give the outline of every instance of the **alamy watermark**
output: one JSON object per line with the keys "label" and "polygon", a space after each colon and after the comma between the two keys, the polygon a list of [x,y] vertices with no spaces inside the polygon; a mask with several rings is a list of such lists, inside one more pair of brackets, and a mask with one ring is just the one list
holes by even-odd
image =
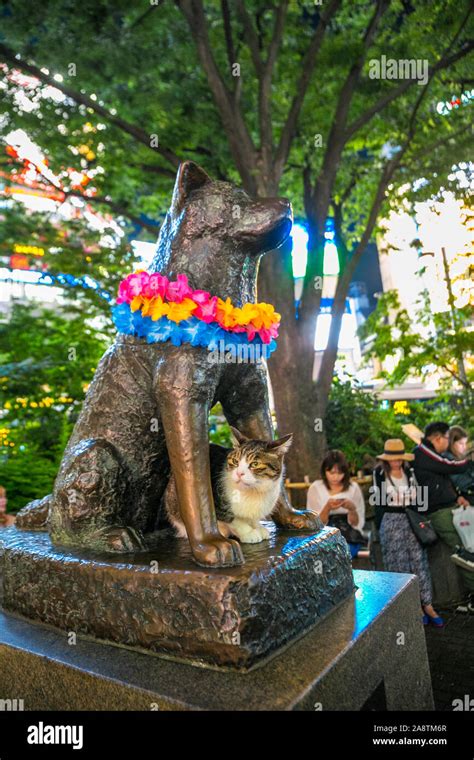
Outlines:
{"label": "alamy watermark", "polygon": [[427,59],[392,59],[383,55],[378,59],[371,59],[369,62],[369,77],[372,79],[377,79],[400,80],[404,79],[417,80],[418,85],[427,85],[429,76],[429,63]]}
{"label": "alamy watermark", "polygon": [[390,488],[384,480],[380,487],[372,485],[369,490],[369,504],[372,506],[385,506],[390,507],[407,506],[416,506],[418,512],[424,512],[428,510],[428,486],[412,485],[402,486],[397,489]]}
{"label": "alamy watermark", "polygon": [[217,347],[209,350],[208,358],[208,362],[212,364],[223,363],[246,363],[251,364],[258,363],[269,358],[270,354],[269,346],[265,344],[240,344],[226,343],[222,338],[218,343]]}
{"label": "alamy watermark", "polygon": [[15,698],[13,699],[0,699],[0,712],[7,711],[24,711],[24,700]]}

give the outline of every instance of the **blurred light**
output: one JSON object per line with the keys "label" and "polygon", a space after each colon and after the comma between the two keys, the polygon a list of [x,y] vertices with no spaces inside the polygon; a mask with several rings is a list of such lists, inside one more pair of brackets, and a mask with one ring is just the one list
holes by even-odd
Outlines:
{"label": "blurred light", "polygon": [[156,243],[146,242],[141,241],[137,240],[132,240],[131,245],[135,254],[140,258],[138,264],[146,268],[150,265],[154,257],[156,250]]}
{"label": "blurred light", "polygon": [[10,269],[6,268],[0,268],[0,280],[24,283],[37,284],[43,276],[42,272],[27,270]]}
{"label": "blurred light", "polygon": [[26,245],[14,244],[14,253],[19,254],[26,254],[38,256],[44,256],[44,249],[37,246],[31,245]]}
{"label": "blurred light", "polygon": [[292,254],[293,276],[296,280],[296,278],[304,277],[306,271],[307,261],[307,249],[309,237],[307,230],[302,224],[295,223],[292,229],[291,236],[293,243]]}
{"label": "blurred light", "polygon": [[[293,243],[292,255],[293,271],[293,276],[295,279],[304,277],[306,271],[308,250],[307,252],[309,236],[305,226],[296,222],[293,226],[291,235]],[[335,232],[329,224],[324,234],[326,240],[324,251],[324,264],[323,275],[338,275],[340,270],[339,263],[339,258],[337,248],[334,242]]]}
{"label": "blurred light", "polygon": [[[344,351],[358,349],[357,324],[356,316],[346,302],[346,310],[342,317],[341,326],[338,344],[338,349]],[[323,307],[317,319],[314,345],[315,351],[324,351],[327,347],[331,325],[332,315],[328,309],[332,309],[332,304],[328,307]]]}
{"label": "blurred light", "polygon": [[338,275],[340,270],[339,265],[339,258],[337,248],[333,241],[327,241],[325,245],[324,252],[324,264],[323,275]]}
{"label": "blurred light", "polygon": [[331,322],[331,314],[320,313],[317,318],[315,338],[315,343],[314,345],[315,351],[323,351],[326,349],[328,341]]}

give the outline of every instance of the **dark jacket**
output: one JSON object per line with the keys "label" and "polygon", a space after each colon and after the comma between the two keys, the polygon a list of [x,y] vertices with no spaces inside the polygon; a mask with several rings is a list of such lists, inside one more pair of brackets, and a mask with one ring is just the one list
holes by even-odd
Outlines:
{"label": "dark jacket", "polygon": [[429,440],[424,438],[420,444],[414,448],[414,469],[418,484],[428,489],[428,512],[431,513],[440,509],[454,505],[460,493],[451,480],[450,475],[467,472],[470,463],[468,459],[451,461],[438,454]]}
{"label": "dark jacket", "polygon": [[[471,459],[467,472],[452,474],[450,477],[455,488],[467,499],[472,503],[474,503],[474,463]],[[450,461],[458,461],[450,451],[448,451],[443,456]]]}
{"label": "dark jacket", "polygon": [[[375,524],[378,530],[382,522],[383,517],[385,513],[400,513],[402,514],[406,512],[406,506],[397,507],[388,505],[384,503],[383,494],[383,484],[387,482],[387,475],[383,467],[380,465],[373,470],[373,484],[371,490],[371,501],[375,506]],[[418,484],[413,469],[405,462],[402,466],[404,472],[407,477],[409,487],[416,487]],[[410,503],[410,508],[417,510],[417,503]]]}

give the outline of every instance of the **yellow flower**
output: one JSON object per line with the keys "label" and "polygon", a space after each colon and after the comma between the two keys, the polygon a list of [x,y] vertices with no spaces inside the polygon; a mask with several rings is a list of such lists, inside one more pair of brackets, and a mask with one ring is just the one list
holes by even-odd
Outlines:
{"label": "yellow flower", "polygon": [[250,323],[253,318],[257,317],[259,313],[256,304],[247,303],[241,308],[235,307],[233,311],[234,320],[236,325],[246,325]]}
{"label": "yellow flower", "polygon": [[167,318],[177,323],[190,317],[193,311],[197,308],[197,304],[193,302],[190,298],[184,298],[181,303],[169,302]]}
{"label": "yellow flower", "polygon": [[141,296],[135,296],[130,303],[131,309],[134,312],[140,309],[145,299]]}
{"label": "yellow flower", "polygon": [[259,313],[252,320],[252,324],[258,329],[264,328],[268,329],[273,323],[280,321],[281,315],[275,311],[273,305],[265,303],[259,303],[255,305]]}
{"label": "yellow flower", "polygon": [[157,320],[168,313],[169,309],[169,305],[163,302],[163,300],[159,295],[150,299],[146,298],[145,303],[142,309],[142,315],[151,317],[153,321]]}
{"label": "yellow flower", "polygon": [[225,302],[220,298],[218,298],[217,309],[217,320],[222,326],[226,328],[235,326],[234,312],[235,310],[232,304],[230,297],[227,297]]}

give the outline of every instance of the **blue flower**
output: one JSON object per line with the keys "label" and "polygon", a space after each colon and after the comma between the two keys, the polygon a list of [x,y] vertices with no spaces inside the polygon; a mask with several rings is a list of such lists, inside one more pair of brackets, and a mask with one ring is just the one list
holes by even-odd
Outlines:
{"label": "blue flower", "polygon": [[170,322],[165,316],[155,321],[154,321],[147,317],[143,319],[146,324],[146,338],[148,343],[164,342],[168,340],[172,333],[174,323]]}
{"label": "blue flower", "polygon": [[112,318],[117,330],[121,333],[132,335],[135,334],[134,315],[127,303],[123,303],[115,306],[112,309]]}
{"label": "blue flower", "polygon": [[[207,348],[211,351],[219,349],[221,345],[230,346],[238,346],[249,343],[246,332],[234,333],[226,330],[216,323],[206,323],[194,317],[184,320],[178,324],[170,320],[165,316],[155,321],[142,315],[140,310],[133,312],[128,303],[123,303],[112,306],[112,318],[118,332],[146,339],[147,343],[157,343],[169,341],[175,346],[179,346],[183,343]],[[272,340],[269,344],[264,344],[258,335],[249,345],[260,346],[262,356],[268,358],[277,346],[276,341]]]}

